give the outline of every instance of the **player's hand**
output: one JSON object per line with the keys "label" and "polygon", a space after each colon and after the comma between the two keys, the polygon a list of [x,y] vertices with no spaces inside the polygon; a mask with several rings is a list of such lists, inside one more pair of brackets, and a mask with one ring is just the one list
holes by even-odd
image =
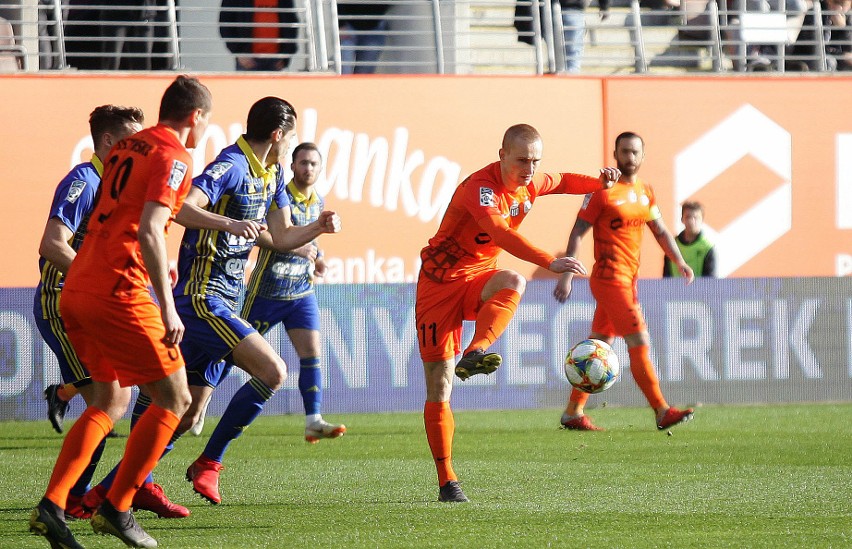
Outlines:
{"label": "player's hand", "polygon": [[254,220],[232,220],[228,225],[227,232],[235,236],[244,238],[251,241],[256,240],[260,233],[267,230],[267,224]]}
{"label": "player's hand", "polygon": [[581,262],[577,259],[568,255],[567,257],[556,258],[550,265],[549,270],[555,273],[571,273],[575,274],[586,275],[587,271]]}
{"label": "player's hand", "polygon": [[327,272],[328,266],[323,257],[318,257],[315,262],[314,271],[314,278],[323,278]]}
{"label": "player's hand", "polygon": [[569,298],[572,290],[572,276],[564,273],[558,280],[553,291],[553,296],[558,302],[563,303]]}
{"label": "player's hand", "polygon": [[312,243],[308,243],[291,251],[293,253],[307,259],[313,262],[317,260],[318,248]]}
{"label": "player's hand", "polygon": [[620,178],[621,174],[620,170],[618,168],[608,167],[600,169],[600,174],[599,179],[601,182],[602,188],[606,189],[611,188],[614,184]]}
{"label": "player's hand", "polygon": [[691,284],[694,280],[695,276],[693,270],[685,263],[678,266],[681,275],[685,280],[686,285]]}
{"label": "player's hand", "polygon": [[185,329],[184,325],[173,304],[172,305],[161,308],[161,315],[165,328],[166,334],[164,338],[164,342],[175,346],[179,345],[183,338]]}
{"label": "player's hand", "polygon": [[317,221],[322,228],[324,233],[337,233],[341,231],[341,221],[339,216],[334,211],[323,211],[318,218]]}

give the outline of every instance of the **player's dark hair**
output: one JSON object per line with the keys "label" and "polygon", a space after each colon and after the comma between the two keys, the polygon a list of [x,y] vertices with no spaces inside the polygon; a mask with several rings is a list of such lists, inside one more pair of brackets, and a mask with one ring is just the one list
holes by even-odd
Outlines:
{"label": "player's dark hair", "polygon": [[688,211],[697,211],[702,214],[702,218],[704,215],[704,209],[703,205],[699,202],[695,201],[685,201],[682,205],[682,215]]}
{"label": "player's dark hair", "polygon": [[266,141],[274,130],[281,129],[286,133],[295,128],[297,115],[293,106],[285,100],[270,96],[259,100],[252,105],[248,114],[245,138],[252,141]]}
{"label": "player's dark hair", "polygon": [[322,155],[319,150],[316,144],[309,142],[303,142],[296,146],[292,152],[292,158],[294,162],[301,151],[312,151],[316,152],[322,159]]}
{"label": "player's dark hair", "polygon": [[95,108],[91,113],[89,119],[89,126],[94,145],[97,146],[104,134],[109,133],[119,133],[127,126],[133,123],[144,124],[144,114],[142,110],[136,107],[125,107],[110,105],[103,105]]}
{"label": "player's dark hair", "polygon": [[171,83],[162,96],[159,112],[159,120],[179,121],[185,119],[197,109],[201,109],[204,114],[212,111],[212,96],[209,90],[196,78],[184,75],[180,75]]}
{"label": "player's dark hair", "polygon": [[517,139],[522,139],[525,141],[530,143],[542,139],[539,133],[533,126],[526,124],[517,124],[508,128],[504,134],[501,146],[503,148],[507,148],[511,143]]}
{"label": "player's dark hair", "polygon": [[621,133],[616,137],[615,144],[615,148],[617,149],[619,145],[619,142],[623,139],[638,138],[644,150],[645,145],[643,138],[635,132],[627,131]]}

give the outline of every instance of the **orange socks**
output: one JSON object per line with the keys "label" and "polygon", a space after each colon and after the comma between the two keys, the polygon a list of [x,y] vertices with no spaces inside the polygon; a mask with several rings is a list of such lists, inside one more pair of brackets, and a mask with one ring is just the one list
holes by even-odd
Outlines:
{"label": "orange socks", "polygon": [[107,497],[118,511],[126,511],[130,509],[134,495],[147,476],[155,467],[180,422],[180,418],[170,411],[151,404],[139,419],[130,433],[123,458]]}
{"label": "orange socks", "polygon": [[504,331],[515,314],[522,295],[513,289],[503,289],[498,291],[482,305],[477,315],[474,334],[471,342],[463,354],[475,349],[486,349],[492,345]]}
{"label": "orange socks", "polygon": [[[578,410],[582,412],[583,409],[589,398],[589,393],[586,393],[575,388],[572,388],[569,399],[569,407],[571,407],[570,404],[575,404]],[[567,408],[566,409],[566,413],[570,413]],[[573,415],[579,415],[577,414],[570,414]]]}
{"label": "orange socks", "polygon": [[458,479],[453,469],[451,456],[454,431],[454,419],[449,401],[437,402],[426,401],[424,409],[424,420],[427,438],[436,466],[440,487],[449,481]]}
{"label": "orange socks", "polygon": [[661,392],[658,379],[651,360],[648,346],[644,345],[628,348],[630,360],[630,367],[631,373],[638,386],[645,396],[650,406],[656,410],[661,407],[666,407],[667,404]]}
{"label": "orange socks", "polygon": [[45,497],[63,509],[65,509],[69,492],[84,471],[90,464],[93,453],[102,440],[112,429],[113,423],[108,414],[97,408],[89,406],[74,424],[66,436],[52,473],[48,486]]}

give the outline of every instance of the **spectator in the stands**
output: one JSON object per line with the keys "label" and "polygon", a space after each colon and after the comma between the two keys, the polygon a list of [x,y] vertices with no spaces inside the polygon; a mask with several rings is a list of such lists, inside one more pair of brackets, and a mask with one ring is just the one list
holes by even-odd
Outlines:
{"label": "spectator in the stands", "polygon": [[298,22],[294,0],[222,0],[219,21],[219,31],[228,49],[236,56],[236,71],[279,71],[288,67],[293,55],[297,52]]}
{"label": "spectator in the stands", "polygon": [[346,74],[370,74],[376,72],[377,64],[387,40],[388,22],[384,17],[391,6],[385,2],[373,2],[367,3],[348,0],[338,0],[337,8],[340,31],[341,59],[341,73]]}
{"label": "spectator in the stands", "polygon": [[807,13],[796,41],[788,50],[787,70],[796,71],[845,71],[852,70],[852,20],[850,20],[850,7],[852,7],[852,0],[821,0],[823,34],[825,49],[825,67],[822,66],[816,26],[815,11],[812,5]]}

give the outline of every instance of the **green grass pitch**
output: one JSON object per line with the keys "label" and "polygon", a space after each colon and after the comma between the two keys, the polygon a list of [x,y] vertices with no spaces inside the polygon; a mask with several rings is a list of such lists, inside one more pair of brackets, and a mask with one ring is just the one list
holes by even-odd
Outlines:
{"label": "green grass pitch", "polygon": [[[183,478],[186,467],[200,452],[215,422],[209,422],[202,437],[185,436],[155,472],[170,498],[191,508],[192,516],[182,520],[157,519],[150,513],[138,512],[137,519],[166,548],[342,547],[579,548],[707,548],[852,547],[852,403],[766,406],[704,406],[690,423],[673,428],[670,435],[656,430],[649,409],[601,408],[589,413],[607,432],[582,433],[558,430],[559,410],[457,412],[454,463],[471,504],[438,504],[435,474],[419,413],[359,414],[328,417],[348,424],[347,436],[311,446],[302,440],[302,416],[262,417],[229,449],[220,481],[224,504],[213,507],[196,496]],[[62,439],[44,422],[0,422],[0,548],[48,547],[44,539],[27,533],[27,516],[42,494]],[[79,542],[90,548],[123,547],[117,539],[93,535],[87,520],[70,524]],[[124,441],[110,441],[97,478],[116,460]],[[125,421],[117,429],[127,432]]]}

